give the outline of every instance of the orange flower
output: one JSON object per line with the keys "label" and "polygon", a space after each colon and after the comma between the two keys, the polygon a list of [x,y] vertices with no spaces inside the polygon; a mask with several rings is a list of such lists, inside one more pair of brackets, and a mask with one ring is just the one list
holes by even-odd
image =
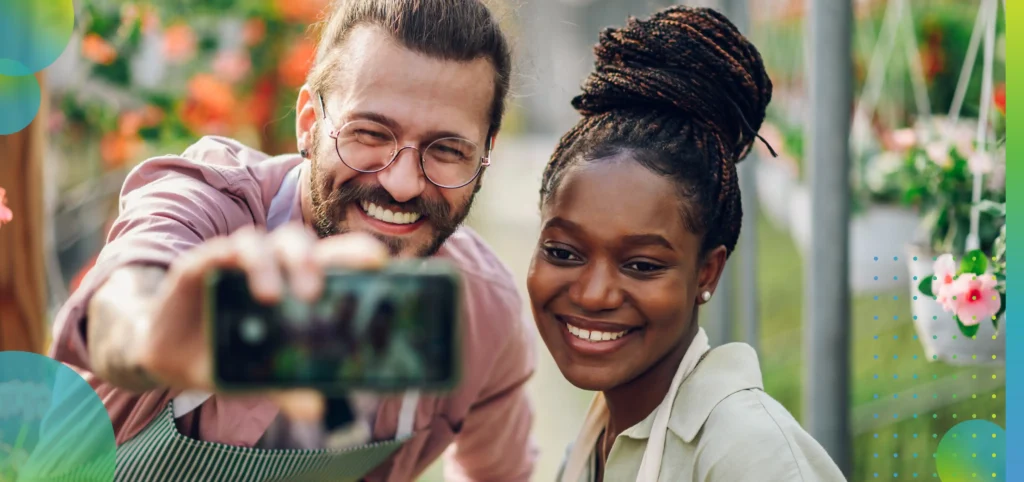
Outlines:
{"label": "orange flower", "polygon": [[140,155],[143,145],[142,139],[136,134],[125,134],[120,131],[107,133],[101,140],[100,149],[101,158],[109,169],[117,169],[122,167],[131,160],[136,158]]}
{"label": "orange flower", "polygon": [[273,114],[275,94],[275,86],[272,77],[264,77],[256,84],[249,102],[248,102],[250,114],[252,121],[256,126],[261,128],[269,123]]}
{"label": "orange flower", "polygon": [[317,21],[321,13],[329,3],[329,0],[306,0],[302,1],[290,0],[276,0],[275,5],[276,9],[287,22],[300,23],[312,23]]}
{"label": "orange flower", "polygon": [[157,126],[164,120],[164,112],[160,109],[151,105],[147,105],[142,110],[140,114],[142,118],[142,125],[148,128]]}
{"label": "orange flower", "polygon": [[201,74],[196,76],[189,82],[188,91],[188,96],[182,108],[181,117],[186,126],[198,133],[202,134],[225,135],[234,124],[237,104],[234,94],[229,85],[208,74]]}
{"label": "orange flower", "polygon": [[129,136],[137,134],[141,127],[143,119],[141,113],[130,111],[121,114],[119,121],[119,133],[124,136]]}
{"label": "orange flower", "polygon": [[6,190],[0,186],[0,226],[11,221],[13,218],[13,213],[10,208],[6,204]]}
{"label": "orange flower", "polygon": [[188,25],[179,23],[167,28],[164,33],[164,53],[172,63],[180,63],[188,60],[194,56],[197,48],[197,41],[195,33]]}
{"label": "orange flower", "polygon": [[243,32],[243,40],[246,46],[252,47],[253,46],[260,43],[264,39],[266,32],[266,26],[264,20],[257,18],[253,18],[248,20],[245,24]]}
{"label": "orange flower", "polygon": [[1006,87],[1005,83],[1000,83],[996,88],[994,94],[994,101],[997,108],[1005,117],[1006,113]]}
{"label": "orange flower", "polygon": [[82,52],[83,56],[95,63],[103,65],[110,65],[117,59],[118,54],[115,48],[98,34],[90,33],[83,38],[82,45]]}
{"label": "orange flower", "polygon": [[316,45],[308,39],[304,38],[293,45],[286,53],[282,62],[279,66],[278,73],[282,81],[286,86],[294,88],[300,87],[305,83],[307,75],[314,62],[316,53]]}

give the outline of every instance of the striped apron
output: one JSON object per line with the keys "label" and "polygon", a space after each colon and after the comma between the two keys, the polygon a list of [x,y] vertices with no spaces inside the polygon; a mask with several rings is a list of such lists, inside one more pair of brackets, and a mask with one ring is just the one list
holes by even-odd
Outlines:
{"label": "striped apron", "polygon": [[[411,437],[419,393],[411,390],[403,397],[396,438],[341,450],[273,450],[231,446],[196,440],[179,432],[174,421],[195,409],[213,395],[205,392],[187,391],[172,400],[160,415],[136,436],[119,447],[116,454],[115,481],[136,482],[184,481],[249,482],[294,481],[357,481],[383,463]],[[271,230],[291,220],[297,194],[300,165],[290,171],[268,209],[267,229]]]}

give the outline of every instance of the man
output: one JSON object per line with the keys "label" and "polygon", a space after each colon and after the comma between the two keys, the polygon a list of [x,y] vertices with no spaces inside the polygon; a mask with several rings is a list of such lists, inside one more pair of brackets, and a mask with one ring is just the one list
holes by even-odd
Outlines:
{"label": "man", "polygon": [[[509,81],[510,48],[494,18],[480,0],[356,0],[337,3],[323,29],[315,64],[297,99],[296,134],[301,156],[269,157],[229,139],[207,136],[179,155],[149,159],[131,172],[122,191],[120,215],[94,268],[57,316],[52,357],[95,374],[88,379],[107,405],[118,438],[118,480],[262,480],[270,478],[327,477],[332,480],[412,480],[444,452],[447,480],[529,480],[536,453],[529,436],[532,414],[523,386],[534,370],[534,350],[511,274],[477,235],[460,226],[478,189],[501,118]],[[373,405],[372,436],[376,442],[346,458],[317,452],[318,446],[299,435],[301,424],[323,412],[315,398],[256,396],[243,398],[213,393],[209,349],[201,324],[202,277],[213,268],[234,267],[246,271],[253,295],[267,303],[279,299],[286,281],[298,296],[311,300],[319,296],[325,266],[377,268],[389,257],[442,256],[459,266],[466,281],[462,379],[456,391],[444,396],[411,393],[381,398]],[[268,431],[291,437],[265,437]],[[257,448],[221,450],[221,446]]]}

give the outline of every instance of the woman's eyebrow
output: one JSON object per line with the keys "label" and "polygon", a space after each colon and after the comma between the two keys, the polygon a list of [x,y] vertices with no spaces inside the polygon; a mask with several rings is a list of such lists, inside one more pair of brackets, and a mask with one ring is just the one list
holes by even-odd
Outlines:
{"label": "woman's eyebrow", "polygon": [[675,251],[675,250],[671,243],[663,236],[656,234],[641,234],[637,235],[628,235],[623,238],[623,244],[635,246],[645,246],[652,245],[661,246],[670,250]]}
{"label": "woman's eyebrow", "polygon": [[546,221],[543,226],[543,229],[556,228],[560,228],[573,233],[581,231],[582,229],[580,225],[567,219],[561,217],[555,216]]}

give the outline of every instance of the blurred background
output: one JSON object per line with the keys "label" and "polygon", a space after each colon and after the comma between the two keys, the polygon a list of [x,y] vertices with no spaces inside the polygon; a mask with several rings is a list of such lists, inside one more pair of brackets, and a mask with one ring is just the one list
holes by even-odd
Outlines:
{"label": "blurred background", "polygon": [[[849,264],[849,320],[816,320],[822,323],[849,323],[849,435],[853,456],[851,481],[872,479],[879,474],[934,475],[937,440],[957,422],[980,418],[1004,425],[1003,339],[994,322],[966,323],[945,310],[920,283],[931,276],[937,256],[952,253],[961,268],[999,276],[998,295],[1005,299],[1001,231],[1004,215],[1005,24],[1000,6],[995,24],[987,23],[989,0],[856,0],[853,7],[853,81],[856,104],[851,137]],[[315,53],[310,27],[329,0],[205,0],[148,1],[78,0],[75,36],[59,60],[40,75],[44,91],[43,110],[30,128],[3,140],[10,150],[0,176],[9,220],[0,230],[0,349],[45,350],[51,319],[101,249],[125,174],[148,156],[181,152],[202,134],[232,136],[271,154],[294,152],[294,101]],[[811,93],[806,81],[808,10],[803,0],[707,0],[691,4],[722,8],[759,48],[775,86],[769,117],[760,132],[780,154],[774,159],[761,147],[742,164],[747,233],[713,305],[700,316],[715,342],[746,341],[758,348],[767,391],[801,419],[805,403],[823,381],[805,377],[805,365],[836,360],[807,360],[803,343],[807,320],[806,277],[812,227],[805,142]],[[522,287],[539,228],[537,205],[540,175],[561,134],[577,120],[569,102],[593,66],[592,48],[602,27],[623,25],[629,15],[643,16],[676,2],[644,0],[497,0],[490,2],[512,40],[517,61],[507,118],[494,154],[495,166],[469,220],[513,271]],[[574,388],[563,379],[538,337],[539,368],[529,386],[536,409],[535,437],[542,451],[535,480],[552,480],[569,442],[575,437],[592,394]],[[982,268],[961,263],[976,247],[989,262]],[[985,45],[986,25],[994,25],[991,49]],[[422,480],[442,480],[436,466]]]}

